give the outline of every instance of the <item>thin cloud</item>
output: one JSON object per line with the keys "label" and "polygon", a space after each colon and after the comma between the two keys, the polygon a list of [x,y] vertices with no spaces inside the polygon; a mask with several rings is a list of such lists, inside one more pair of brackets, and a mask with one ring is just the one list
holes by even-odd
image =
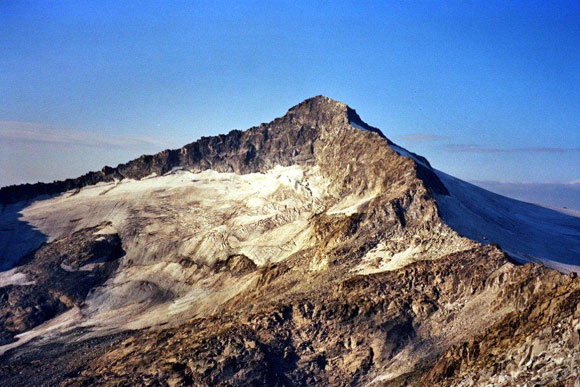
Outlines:
{"label": "thin cloud", "polygon": [[528,202],[548,205],[558,207],[566,207],[569,209],[580,210],[580,180],[575,180],[564,182],[521,182],[480,180],[471,182],[476,185],[496,193]]}
{"label": "thin cloud", "polygon": [[509,148],[485,147],[485,146],[465,144],[448,144],[443,147],[447,152],[462,153],[571,153],[580,152],[580,148],[547,147],[531,147]]}
{"label": "thin cloud", "polygon": [[8,141],[24,143],[43,143],[47,144],[79,146],[107,148],[105,147],[128,148],[132,148],[146,146],[153,146],[162,147],[167,144],[166,140],[156,138],[118,135],[81,131],[68,130],[57,128],[51,125],[31,122],[7,121],[0,121],[0,141],[8,142]]}
{"label": "thin cloud", "polygon": [[433,142],[447,140],[450,138],[448,137],[430,133],[411,133],[411,134],[400,136],[397,139],[404,142],[418,142],[416,143],[425,142]]}
{"label": "thin cloud", "polygon": [[489,184],[511,186],[523,186],[521,187],[530,186],[563,186],[580,185],[580,179],[574,179],[576,180],[564,181],[542,181],[538,182],[530,181],[521,181],[499,180],[471,180],[472,183],[477,184]]}

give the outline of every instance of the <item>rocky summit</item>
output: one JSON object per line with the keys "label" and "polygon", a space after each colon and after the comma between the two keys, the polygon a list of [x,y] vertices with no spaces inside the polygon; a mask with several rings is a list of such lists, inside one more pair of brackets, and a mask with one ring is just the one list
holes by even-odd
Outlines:
{"label": "rocky summit", "polygon": [[168,150],[68,180],[0,188],[0,367],[0,385],[122,385],[199,386],[294,385],[415,386],[538,385],[571,386],[580,384],[580,228],[580,214],[567,210],[551,209],[502,197],[436,170],[424,158],[393,143],[380,130],[365,123],[353,108],[320,95],[294,106],[284,116],[250,129],[202,139],[175,150]]}

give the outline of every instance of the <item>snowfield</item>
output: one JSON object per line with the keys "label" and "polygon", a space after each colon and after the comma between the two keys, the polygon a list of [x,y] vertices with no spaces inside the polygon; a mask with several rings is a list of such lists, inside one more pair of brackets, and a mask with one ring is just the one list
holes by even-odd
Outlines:
{"label": "snowfield", "polygon": [[[574,272],[580,273],[580,212],[564,209],[557,209],[519,201],[496,194],[451,176],[443,172],[433,169],[451,195],[436,195],[437,205],[441,216],[446,223],[461,235],[484,244],[496,243],[513,258],[520,262],[538,262],[565,273]],[[403,148],[392,144],[391,148],[402,156],[410,158],[425,167],[429,167]]]}
{"label": "snowfield", "polygon": [[[267,172],[242,175],[207,170],[197,173],[178,168],[162,176],[153,175],[139,180],[125,179],[117,182],[103,183],[51,197],[41,197],[29,203],[22,202],[7,206],[0,212],[0,261],[8,268],[22,256],[39,247],[41,243],[56,240],[88,227],[100,226],[98,234],[117,233],[121,236],[126,254],[116,276],[89,296],[82,312],[89,326],[139,328],[172,321],[181,321],[191,315],[207,313],[246,288],[250,280],[244,276],[224,279],[220,276],[212,276],[213,264],[233,254],[243,254],[259,266],[279,261],[310,245],[311,229],[308,219],[317,212],[321,211],[327,183],[316,167],[305,170],[298,166],[274,168]],[[0,273],[0,286],[33,284],[15,269]],[[338,203],[338,211],[346,205]]]}
{"label": "snowfield", "polygon": [[[101,183],[51,197],[40,197],[35,200],[6,206],[0,214],[0,259],[8,268],[22,256],[39,247],[41,243],[56,240],[86,228],[99,226],[96,234],[119,233],[126,253],[115,276],[88,296],[82,311],[82,323],[95,330],[135,329],[172,322],[176,324],[193,316],[208,314],[249,286],[252,276],[217,276],[212,269],[215,262],[226,260],[230,255],[243,254],[259,267],[281,261],[301,250],[310,248],[315,242],[313,226],[308,219],[322,211],[334,216],[347,216],[373,197],[350,196],[336,198],[328,189],[329,183],[317,167],[279,166],[266,172],[242,175],[209,170],[195,173],[178,167],[162,176],[151,175],[140,180],[127,179],[109,183]],[[13,270],[0,274],[0,286],[32,284],[24,275]]]}
{"label": "snowfield", "polygon": [[437,201],[443,220],[461,234],[469,238],[485,244],[492,242],[496,243],[511,256],[521,262],[536,261],[563,272],[580,272],[580,217],[569,211],[559,211],[538,205],[523,202],[498,195],[458,179],[439,171],[435,171],[450,193],[450,196],[438,195]]}

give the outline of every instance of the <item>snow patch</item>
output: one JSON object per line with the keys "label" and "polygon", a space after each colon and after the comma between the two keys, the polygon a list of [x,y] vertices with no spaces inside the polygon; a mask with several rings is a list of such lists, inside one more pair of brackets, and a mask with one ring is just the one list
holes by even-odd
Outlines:
{"label": "snow patch", "polygon": [[10,270],[0,273],[0,288],[12,285],[13,287],[14,285],[21,286],[32,285],[36,283],[35,281],[29,281],[25,273],[18,272],[18,267]]}
{"label": "snow patch", "polygon": [[82,316],[79,308],[75,306],[71,309],[56,317],[30,330],[15,336],[18,340],[12,343],[0,346],[0,356],[12,349],[19,347],[35,338],[52,334],[59,334],[72,326],[81,319]]}
{"label": "snow patch", "polygon": [[401,156],[409,158],[413,160],[417,163],[425,167],[429,168],[431,168],[427,165],[422,161],[411,153],[405,149],[397,145],[391,143],[390,147]]}
{"label": "snow patch", "polygon": [[352,270],[359,274],[364,275],[372,274],[387,271],[393,271],[405,266],[415,261],[420,258],[421,249],[415,246],[410,246],[405,250],[395,253],[390,249],[382,242],[366,253],[360,264]]}
{"label": "snow patch", "polygon": [[374,192],[369,194],[362,197],[349,196],[329,209],[326,213],[330,215],[343,214],[349,216],[359,212],[360,207],[366,204],[372,200],[378,195]]}
{"label": "snow patch", "polygon": [[353,127],[360,130],[367,131],[369,131],[358,124],[352,121],[350,121],[349,124]]}

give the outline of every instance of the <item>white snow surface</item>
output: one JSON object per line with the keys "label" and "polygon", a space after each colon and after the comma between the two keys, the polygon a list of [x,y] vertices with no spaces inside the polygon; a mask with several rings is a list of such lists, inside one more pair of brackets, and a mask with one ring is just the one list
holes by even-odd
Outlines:
{"label": "white snow surface", "polygon": [[25,274],[18,271],[18,268],[14,268],[0,273],[0,288],[12,285],[13,286],[17,285],[20,286],[32,285],[35,284],[35,281],[30,281]]}
{"label": "white snow surface", "polygon": [[360,130],[366,131],[368,130],[364,128],[356,123],[352,121],[350,121],[349,124],[353,127]]}
{"label": "white snow surface", "polygon": [[[126,254],[121,260],[119,269],[109,281],[90,294],[83,309],[83,323],[96,329],[142,328],[171,321],[177,323],[192,316],[210,313],[222,303],[244,290],[251,282],[252,276],[229,276],[211,275],[211,266],[233,254],[244,254],[259,266],[283,260],[300,250],[309,248],[314,242],[312,225],[309,219],[315,214],[325,211],[340,212],[357,203],[359,199],[337,197],[330,201],[329,183],[317,167],[279,166],[266,172],[241,175],[208,170],[196,173],[182,169],[175,169],[162,176],[151,175],[140,180],[127,179],[85,187],[79,190],[6,206],[0,214],[0,262],[8,266],[44,242],[56,240],[88,227],[100,226],[95,232],[97,239],[101,234],[118,233],[121,237]],[[28,278],[12,270],[0,274],[0,286],[9,284],[28,285]],[[92,270],[95,266],[87,265],[78,270]]]}
{"label": "white snow surface", "polygon": [[364,257],[360,265],[353,270],[363,275],[395,270],[403,267],[417,260],[416,256],[422,252],[415,246],[411,245],[404,251],[393,253],[390,248],[381,242],[374,248],[369,251]]}
{"label": "white snow surface", "polygon": [[580,211],[561,209],[523,202],[496,194],[429,167],[405,149],[394,144],[390,147],[402,156],[410,158],[420,164],[433,170],[450,193],[450,195],[436,195],[437,205],[441,216],[446,223],[461,235],[484,244],[496,243],[513,258],[520,262],[538,262],[565,273],[574,272],[580,273]]}
{"label": "white snow surface", "polygon": [[[86,187],[77,192],[67,192],[53,198],[41,198],[30,203],[22,202],[7,206],[0,216],[0,263],[11,263],[39,246],[42,242],[55,240],[87,227],[93,227],[104,222],[111,222],[110,232],[130,233],[139,247],[140,261],[158,261],[157,256],[168,257],[167,251],[156,251],[146,244],[157,246],[162,237],[166,237],[165,245],[173,250],[170,254],[187,257],[202,257],[209,263],[234,253],[245,254],[259,265],[291,254],[307,219],[317,208],[321,198],[312,195],[324,195],[326,182],[318,177],[313,169],[308,177],[300,167],[275,167],[267,173],[239,175],[208,170],[197,173],[176,169],[162,176],[152,176],[139,180],[125,179],[119,182],[103,183]],[[284,226],[283,232],[269,230]]]}
{"label": "white snow surface", "polygon": [[427,165],[422,161],[418,158],[413,155],[412,153],[405,149],[397,145],[391,143],[390,147],[396,152],[400,155],[409,158],[413,160],[417,163],[425,167],[430,168],[432,168],[431,167]]}
{"label": "white snow surface", "polygon": [[437,205],[444,221],[462,235],[485,244],[492,242],[496,243],[511,256],[521,262],[533,261],[542,263],[549,267],[565,272],[580,272],[580,217],[573,212],[557,210],[508,198],[488,191],[439,171],[434,170],[451,195],[437,195]]}

